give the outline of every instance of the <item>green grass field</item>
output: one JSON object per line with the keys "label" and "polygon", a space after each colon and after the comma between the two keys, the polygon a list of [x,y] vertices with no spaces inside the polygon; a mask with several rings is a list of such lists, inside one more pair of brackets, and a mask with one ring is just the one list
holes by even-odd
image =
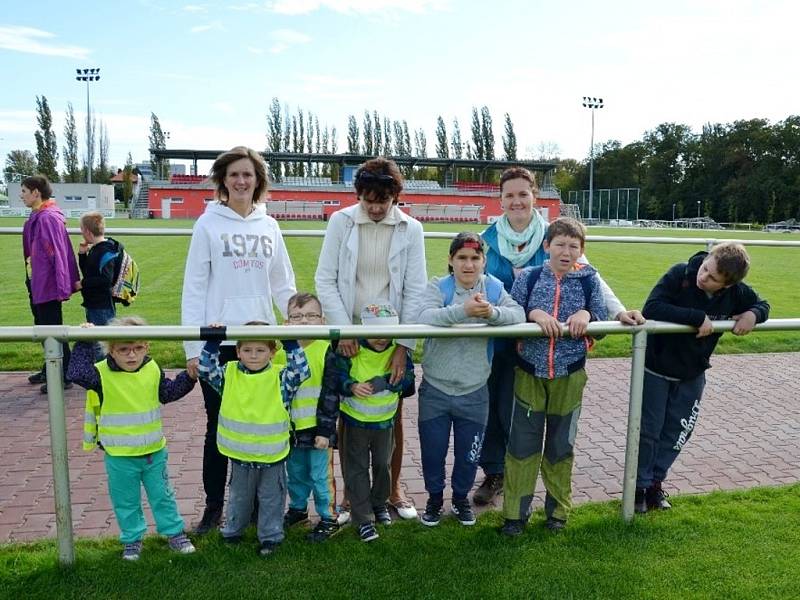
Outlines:
{"label": "green grass field", "polygon": [[620,521],[618,501],[577,506],[566,530],[558,535],[544,530],[542,511],[536,511],[524,536],[509,541],[498,534],[501,518],[498,512],[484,513],[473,528],[462,527],[449,517],[436,529],[408,522],[380,528],[380,539],[368,545],[358,541],[351,526],[324,544],[312,545],[304,540],[302,530],[292,530],[277,554],[267,560],[256,557],[255,533],[251,530],[239,547],[224,547],[217,533],[198,541],[195,555],[178,557],[167,550],[165,540],[148,536],[141,561],[131,564],[119,559],[120,545],[110,538],[78,541],[76,568],[59,569],[54,541],[0,546],[0,598],[251,598],[255,597],[316,599],[327,598],[493,598],[614,598],[702,599],[707,598],[797,598],[800,587],[800,485],[675,498],[672,511],[638,517],[629,525]]}
{"label": "green grass field", "polygon": [[[155,325],[180,324],[180,299],[185,258],[189,237],[166,236],[162,237],[122,236],[123,241],[140,266],[142,277],[142,289],[134,306],[120,309],[120,314],[139,314]],[[590,243],[587,247],[587,254],[628,308],[640,308],[650,289],[668,267],[687,258],[703,246],[685,245]],[[771,302],[773,318],[797,317],[797,275],[800,271],[800,248],[777,248],[751,247],[753,264],[748,282]],[[20,235],[0,235],[0,326],[32,324],[25,287]],[[743,353],[800,350],[800,332],[774,332],[738,338],[723,336],[718,352]],[[748,232],[616,229],[591,228],[590,235],[625,235],[683,237],[714,237],[747,239],[800,240],[797,235]],[[313,278],[322,238],[287,238],[286,242],[296,271],[298,289],[314,290]],[[34,370],[41,362],[41,347],[32,343],[2,343],[0,349],[0,370]],[[447,240],[428,240],[426,244],[428,276],[446,273]],[[626,336],[609,336],[596,346],[594,357],[625,356],[629,354],[630,339]],[[178,342],[153,343],[153,355],[163,366],[179,366],[185,362]],[[193,221],[133,220],[110,221],[109,227],[191,228]],[[65,322],[77,325],[84,320],[78,293],[65,306]],[[425,227],[431,231],[481,230],[483,226],[432,224]],[[325,224],[317,222],[283,222],[283,229],[323,228]],[[0,227],[22,226],[22,218],[0,219]],[[70,220],[69,227],[77,227],[77,220]]]}

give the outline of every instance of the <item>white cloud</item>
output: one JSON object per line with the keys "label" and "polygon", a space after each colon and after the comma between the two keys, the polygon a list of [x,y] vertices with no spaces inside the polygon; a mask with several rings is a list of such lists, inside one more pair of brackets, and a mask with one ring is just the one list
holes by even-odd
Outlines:
{"label": "white cloud", "polygon": [[87,48],[76,46],[54,44],[51,40],[57,36],[53,33],[30,27],[9,25],[11,26],[0,26],[0,49],[36,54],[81,59],[86,59],[91,51]]}
{"label": "white cloud", "polygon": [[307,14],[325,8],[339,13],[352,14],[377,14],[386,11],[399,11],[419,14],[446,9],[449,5],[449,0],[276,0],[267,4],[273,12],[286,15],[292,15]]}
{"label": "white cloud", "polygon": [[182,7],[185,12],[198,13],[202,13],[207,12],[206,6],[200,5],[195,5],[189,4]]}
{"label": "white cloud", "polygon": [[193,33],[200,33],[213,30],[224,31],[225,29],[221,22],[215,20],[215,22],[194,26],[189,29]]}
{"label": "white cloud", "polygon": [[279,29],[271,32],[269,37],[276,41],[275,42],[270,49],[270,53],[277,54],[283,52],[294,45],[307,43],[311,41],[311,37],[301,32],[289,29]]}

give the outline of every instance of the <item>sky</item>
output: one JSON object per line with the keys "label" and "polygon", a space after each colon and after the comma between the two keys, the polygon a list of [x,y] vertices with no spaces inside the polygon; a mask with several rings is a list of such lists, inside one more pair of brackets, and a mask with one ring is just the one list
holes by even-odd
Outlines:
{"label": "sky", "polygon": [[85,150],[86,84],[75,80],[75,68],[100,67],[101,80],[89,85],[92,110],[108,129],[111,165],[122,166],[129,151],[135,162],[147,160],[150,114],[154,112],[169,135],[168,148],[224,150],[239,144],[262,150],[266,147],[267,111],[272,98],[318,116],[321,125],[337,126],[339,151],[346,149],[347,117],[353,113],[361,124],[366,109],[426,130],[429,156],[434,154],[436,118],[441,114],[450,133],[456,117],[465,140],[469,138],[471,108],[487,105],[492,113],[498,155],[502,154],[503,115],[511,115],[521,158],[539,158],[541,146],[557,147],[560,157],[585,160],[590,149],[591,111],[582,107],[582,96],[603,97],[604,107],[595,112],[595,144],[614,139],[628,144],[663,122],[683,122],[697,131],[705,124],[761,117],[776,122],[800,111],[797,38],[800,4],[790,1],[702,0],[659,2],[626,1],[452,0],[304,0],[185,2],[135,0],[125,3],[8,0],[0,17],[0,162],[11,149],[35,150],[36,96],[45,96],[52,108],[62,170],[64,113],[69,102],[74,106],[81,155]]}

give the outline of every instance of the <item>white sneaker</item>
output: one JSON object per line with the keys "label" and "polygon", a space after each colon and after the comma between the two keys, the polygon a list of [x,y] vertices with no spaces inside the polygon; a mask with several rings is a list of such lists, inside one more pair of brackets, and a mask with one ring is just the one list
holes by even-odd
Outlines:
{"label": "white sneaker", "polygon": [[345,525],[350,522],[351,518],[351,514],[349,510],[340,509],[336,520],[338,525],[341,526]]}
{"label": "white sneaker", "polygon": [[418,515],[417,511],[413,504],[409,500],[404,499],[394,503],[390,503],[395,509],[400,517],[405,520],[417,519]]}

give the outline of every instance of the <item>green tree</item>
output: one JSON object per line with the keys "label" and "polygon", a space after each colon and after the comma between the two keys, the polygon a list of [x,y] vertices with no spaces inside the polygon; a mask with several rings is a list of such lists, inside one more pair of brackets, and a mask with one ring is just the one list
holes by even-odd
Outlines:
{"label": "green tree", "polygon": [[505,133],[502,139],[504,151],[504,160],[511,161],[517,160],[517,139],[509,113],[505,113],[504,117],[505,119]]}
{"label": "green tree", "polygon": [[488,160],[495,160],[495,141],[492,124],[492,119],[489,110],[487,106],[483,106],[481,110],[481,123],[480,127],[483,146],[484,158]]}
{"label": "green tree", "polygon": [[149,141],[151,152],[151,156],[150,163],[154,178],[160,178],[168,176],[169,170],[169,164],[167,160],[163,158],[156,158],[152,150],[166,150],[166,139],[158,118],[155,113],[151,113],[151,123],[150,128]]}
{"label": "green tree", "polygon": [[415,156],[423,158],[427,157],[427,139],[425,134],[424,129],[420,128],[421,129],[416,130],[414,135],[415,141]]}
{"label": "green tree", "polygon": [[363,124],[363,151],[365,155],[371,156],[376,154],[374,143],[374,134],[371,113],[367,110],[365,110]]}
{"label": "green tree", "polygon": [[62,149],[62,154],[64,161],[64,166],[63,181],[70,183],[76,183],[80,181],[80,175],[78,151],[78,142],[76,124],[74,116],[74,111],[71,102],[68,102],[65,118],[64,135],[65,144]]}
{"label": "green tree", "polygon": [[122,197],[124,206],[126,210],[128,209],[133,195],[133,163],[131,153],[128,152],[123,172]]}
{"label": "green tree", "polygon": [[36,95],[36,103],[37,121],[39,129],[35,133],[35,138],[37,149],[36,158],[38,172],[48,177],[49,181],[58,182],[59,178],[57,165],[58,155],[56,136],[52,129],[52,116],[51,111],[45,96],[40,97]]}
{"label": "green tree", "polygon": [[94,173],[93,180],[97,183],[102,183],[106,184],[110,182],[111,175],[109,161],[109,155],[110,145],[107,128],[102,120],[100,122],[98,132],[98,166]]}
{"label": "green tree", "polygon": [[[267,119],[267,141],[266,148],[268,152],[281,152],[283,143],[283,131],[281,110],[281,106],[278,97],[273,97],[271,102]],[[282,180],[282,169],[280,161],[272,160],[269,164],[271,175],[276,182]]]}
{"label": "green tree", "polygon": [[37,162],[35,156],[29,150],[11,150],[6,157],[4,172],[4,178],[6,182],[18,181],[25,177],[37,174]]}
{"label": "green tree", "polygon": [[454,118],[453,123],[453,130],[451,143],[453,158],[457,159],[461,159],[463,155],[463,145],[461,133],[459,123],[457,118]]}
{"label": "green tree", "polygon": [[347,152],[353,154],[360,154],[359,129],[356,119],[354,115],[349,115],[348,120]]}
{"label": "green tree", "polygon": [[484,137],[481,128],[481,119],[477,108],[473,106],[472,111],[471,131],[472,135],[472,147],[471,154],[468,158],[479,160],[483,160],[485,157]]}
{"label": "green tree", "polygon": [[437,118],[436,135],[436,146],[435,151],[438,158],[449,158],[449,147],[446,127],[443,119],[440,114]]}
{"label": "green tree", "polygon": [[386,156],[391,156],[393,147],[391,122],[388,117],[384,117],[383,124],[384,141],[383,146],[383,154]]}
{"label": "green tree", "polygon": [[373,142],[374,151],[376,155],[387,155],[383,148],[383,133],[380,119],[377,111],[373,111],[373,121],[374,125]]}

